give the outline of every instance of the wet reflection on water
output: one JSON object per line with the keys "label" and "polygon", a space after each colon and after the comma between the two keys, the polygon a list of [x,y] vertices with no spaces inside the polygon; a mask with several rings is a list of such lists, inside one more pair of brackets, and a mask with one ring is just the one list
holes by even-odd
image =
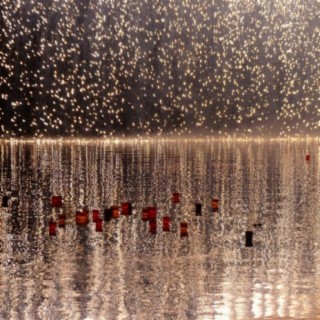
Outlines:
{"label": "wet reflection on water", "polygon": [[[236,319],[266,318],[320,319],[319,203],[320,195],[319,146],[317,142],[200,142],[180,142],[82,143],[15,143],[0,143],[0,195],[10,195],[9,208],[1,207],[0,242],[1,255],[0,290],[0,319],[7,319]],[[134,215],[105,222],[103,233],[96,232],[92,222],[86,227],[76,226],[74,217],[76,210],[86,205],[90,208],[104,208],[125,201],[133,201]],[[158,209],[158,232],[156,236],[149,234],[147,223],[141,220],[141,208],[155,204]],[[48,224],[50,219],[57,219],[59,212],[67,215],[66,229],[58,228],[56,237],[49,237]],[[172,224],[170,233],[162,232],[161,216],[170,215]],[[62,208],[51,208],[51,195],[62,195],[64,203]],[[188,221],[189,237],[180,238],[180,221]],[[245,247],[245,230],[254,231],[252,248]],[[210,206],[212,197],[219,197],[219,212],[211,212]],[[203,216],[195,216],[194,204],[197,200],[203,203]],[[181,204],[172,204],[171,198],[173,191],[181,192]],[[311,153],[311,160],[306,162],[305,155]],[[252,227],[260,222],[263,227]]]}

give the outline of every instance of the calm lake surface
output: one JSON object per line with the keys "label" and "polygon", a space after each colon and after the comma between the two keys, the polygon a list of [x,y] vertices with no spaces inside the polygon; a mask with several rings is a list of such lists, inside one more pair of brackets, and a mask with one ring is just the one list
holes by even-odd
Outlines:
{"label": "calm lake surface", "polygon": [[[138,319],[197,319],[201,320],[250,319],[320,319],[320,192],[319,141],[238,142],[181,140],[168,142],[33,142],[0,142],[0,194],[10,196],[9,207],[0,207],[0,319]],[[96,232],[95,225],[91,220],[91,210],[120,205],[125,201],[132,201],[133,214],[104,222],[103,232]],[[148,206],[158,206],[157,235],[150,234],[148,222],[141,221],[141,209]],[[75,225],[75,212],[85,206],[90,208],[90,223],[85,227]],[[66,214],[66,228],[57,228],[56,236],[49,236],[49,220],[56,220],[60,213]],[[52,195],[62,195],[63,208],[51,208]],[[171,232],[162,231],[162,216],[171,216]],[[253,247],[245,247],[245,233],[253,230]],[[180,237],[180,225],[181,221],[188,222],[188,237]],[[219,212],[211,212],[211,198],[219,198]],[[195,202],[203,203],[202,216],[195,216]],[[181,201],[177,204],[172,203],[172,192],[181,192]],[[310,160],[306,162],[306,154],[310,154]]]}

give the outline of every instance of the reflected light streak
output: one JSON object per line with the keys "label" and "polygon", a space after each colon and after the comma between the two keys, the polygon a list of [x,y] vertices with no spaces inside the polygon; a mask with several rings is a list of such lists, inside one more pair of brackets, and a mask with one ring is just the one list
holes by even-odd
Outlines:
{"label": "reflected light streak", "polygon": [[[1,228],[0,236],[1,254],[1,268],[0,299],[5,308],[0,309],[0,319],[16,315],[46,318],[53,313],[55,318],[98,319],[108,314],[112,318],[182,318],[229,320],[259,318],[281,319],[302,317],[316,319],[320,312],[318,303],[319,239],[319,140],[259,141],[187,140],[171,142],[155,141],[144,143],[117,143],[91,142],[0,142],[0,194],[14,195],[8,208],[0,208]],[[124,200],[133,202],[134,215],[105,222],[103,233],[96,233],[92,222],[86,227],[76,226],[74,216],[77,208],[87,205],[91,209],[119,205]],[[155,236],[148,234],[148,225],[140,218],[141,208],[155,204],[159,210],[159,232]],[[58,229],[56,238],[48,236],[48,221],[56,218],[61,211],[67,215],[66,229]],[[52,208],[50,200],[53,192],[61,192],[63,208]],[[171,220],[171,232],[161,232],[161,218],[167,214]],[[244,234],[249,229],[254,231],[253,248],[246,248]],[[179,227],[182,221],[188,222],[189,234],[187,238],[180,239]],[[200,199],[203,204],[202,216],[195,216],[193,199]],[[213,213],[209,208],[213,195],[219,197],[219,210]],[[181,203],[172,204],[172,192],[181,192]],[[311,155],[311,161],[306,163],[305,157],[306,149]],[[261,228],[252,227],[255,222],[261,222]]]}
{"label": "reflected light streak", "polygon": [[318,0],[274,1],[269,0],[215,1],[180,1],[176,0],[158,1],[136,0],[117,2],[113,0],[72,1],[56,0],[49,3],[21,0],[15,2],[3,0],[2,5],[0,56],[0,104],[0,137],[34,136],[40,138],[55,136],[118,137],[211,135],[226,137],[234,135],[242,137],[274,135],[284,137],[293,136],[318,135],[320,126],[319,95],[320,64],[318,57],[320,40],[319,23],[319,4]]}

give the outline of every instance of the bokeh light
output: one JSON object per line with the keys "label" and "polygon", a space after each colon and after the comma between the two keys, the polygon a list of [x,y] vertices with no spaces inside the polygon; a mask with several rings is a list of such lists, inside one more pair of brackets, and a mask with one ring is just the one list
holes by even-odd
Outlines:
{"label": "bokeh light", "polygon": [[18,1],[2,0],[0,7],[0,133],[1,137],[24,136],[93,136],[108,137],[113,136],[184,135],[197,134],[226,136],[271,135],[292,136],[319,133],[320,117],[319,105],[320,53],[320,0],[244,0],[240,1],[206,0],[139,0],[124,1],[106,0],[42,0]]}

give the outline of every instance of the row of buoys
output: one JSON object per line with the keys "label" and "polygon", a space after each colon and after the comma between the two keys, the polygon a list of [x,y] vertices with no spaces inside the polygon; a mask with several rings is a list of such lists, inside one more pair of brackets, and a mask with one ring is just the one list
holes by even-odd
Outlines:
{"label": "row of buoys", "polygon": [[[132,215],[132,204],[129,202],[123,202],[121,206],[114,205],[103,210],[104,221],[109,221],[112,219],[118,219],[120,215],[128,216]],[[157,233],[157,208],[153,206],[142,208],[141,219],[146,222],[149,221],[149,231],[152,235]],[[57,226],[63,229],[66,225],[66,214],[59,214],[57,222],[52,219],[49,222],[49,235],[55,236],[57,232]],[[89,222],[89,211],[88,207],[84,207],[82,211],[76,211],[75,218],[76,224],[80,226],[86,226]],[[92,209],[92,220],[96,225],[96,232],[103,232],[103,220],[100,216],[100,210],[96,209]],[[162,232],[170,232],[171,228],[171,220],[169,216],[162,216]],[[61,208],[63,205],[62,196],[52,196],[51,201],[51,206],[55,208]],[[180,222],[180,233],[181,237],[188,236],[188,222]],[[246,240],[245,244],[248,248],[253,246],[253,231],[246,231]],[[214,213],[219,210],[219,199],[213,198],[211,202],[211,208]],[[181,194],[175,191],[172,195],[172,202],[175,204],[180,203]],[[195,205],[195,216],[202,216],[202,204],[198,202]],[[8,207],[10,196],[2,196],[2,207]],[[262,226],[261,223],[254,223],[253,227],[258,228]]]}
{"label": "row of buoys", "polygon": [[[152,216],[156,216],[156,207],[149,207],[147,208],[143,208],[143,220],[152,219]],[[121,204],[121,215],[132,215],[132,205],[129,201]],[[51,206],[55,208],[61,208],[63,204],[62,200],[62,196],[52,196],[51,201]],[[112,206],[108,212],[105,212],[106,215],[110,214],[109,215],[114,218],[118,218],[120,214],[120,208],[117,206]],[[2,207],[9,207],[10,196],[2,196]],[[173,193],[172,203],[176,204],[180,202],[180,193]],[[219,199],[212,199],[212,211],[218,211],[218,205]],[[196,215],[202,215],[202,203],[195,203],[196,209]]]}
{"label": "row of buoys", "polygon": [[[121,206],[114,205],[109,208],[104,209],[103,214],[104,221],[109,221],[112,219],[118,219],[120,215],[128,216],[132,215],[133,208],[131,202],[123,202]],[[149,231],[152,235],[157,233],[157,207],[152,206],[142,208],[141,217],[142,221],[149,222]],[[89,223],[89,209],[85,206],[82,211],[76,211],[75,218],[76,224],[83,227]],[[50,219],[49,228],[49,235],[56,235],[57,224],[60,227],[65,227],[66,216],[63,214],[58,215],[58,224],[54,221]],[[92,209],[92,222],[96,223],[96,232],[102,232],[103,219],[100,218],[100,210],[96,209]],[[171,223],[169,215],[162,217],[162,228],[163,232],[169,232]],[[61,196],[52,196],[51,201],[51,206],[55,208],[61,208],[63,204]],[[180,227],[180,235],[183,237],[188,236],[188,222],[181,222]],[[172,195],[172,204],[179,204],[181,199],[181,194],[175,191]],[[195,203],[195,216],[202,216],[202,203]],[[219,199],[212,199],[211,207],[214,212],[218,210]]]}
{"label": "row of buoys", "polygon": [[[96,232],[103,232],[103,221],[109,221],[112,219],[118,219],[121,215],[128,216],[132,215],[133,208],[131,202],[123,202],[120,207],[116,205],[112,206],[109,208],[104,209],[103,214],[104,219],[100,218],[100,210],[96,209],[92,209],[92,220],[96,225]],[[152,235],[157,233],[157,208],[153,206],[142,208],[142,213],[141,217],[144,222],[149,221],[149,231]],[[57,226],[61,228],[65,227],[66,223],[66,214],[58,214],[58,223],[51,219],[49,223],[49,233],[51,236],[55,236],[57,231]],[[82,226],[86,226],[89,222],[89,216],[90,212],[88,207],[84,207],[82,211],[77,211],[75,215],[75,220],[77,225]],[[171,221],[169,216],[164,216],[162,219],[162,229],[165,233],[170,231],[170,225]],[[57,208],[62,207],[62,196],[53,196],[51,199],[51,203],[52,207]],[[188,235],[188,226],[187,222],[181,222],[180,230],[181,229],[180,235],[183,237]],[[180,203],[180,193],[174,193],[173,203]],[[199,207],[201,210],[201,204],[197,203],[195,208],[198,208],[195,213],[199,212]]]}
{"label": "row of buoys", "polygon": [[[124,202],[120,206],[114,205],[103,210],[103,220],[100,216],[100,210],[94,208],[91,212],[92,218],[92,222],[95,223],[97,233],[98,232],[103,232],[103,221],[111,221],[111,219],[118,219],[120,215],[128,216],[132,215],[133,208],[131,202]],[[141,217],[142,221],[148,222],[149,233],[154,235],[157,234],[157,207],[152,206],[142,208]],[[82,211],[76,211],[75,218],[76,224],[80,226],[86,226],[89,222],[89,216],[90,212],[88,207],[84,207]],[[58,214],[58,224],[54,221],[50,219],[49,226],[49,233],[51,236],[55,236],[57,231],[57,226],[64,228],[66,224],[66,214]],[[171,220],[170,216],[162,216],[162,232],[171,232]],[[245,247],[253,247],[253,231],[246,231],[245,236]],[[183,220],[180,224],[180,237],[188,237],[188,223]],[[58,208],[62,207],[62,196],[52,196],[51,203],[52,207]],[[219,210],[219,199],[213,198],[211,202],[211,208],[214,213]],[[195,216],[202,216],[202,204],[198,202],[195,205]],[[172,197],[172,201],[175,205],[180,202],[180,193],[174,192]],[[252,225],[257,228],[261,226],[260,222]]]}
{"label": "row of buoys", "polygon": [[[171,224],[170,217],[166,216],[165,215],[162,219],[162,231],[165,232],[170,232],[171,230]],[[156,219],[152,219],[150,220],[149,221],[149,232],[152,234],[157,234],[157,221]],[[181,222],[180,225],[180,236],[183,237],[188,236],[188,223],[186,222]]]}

